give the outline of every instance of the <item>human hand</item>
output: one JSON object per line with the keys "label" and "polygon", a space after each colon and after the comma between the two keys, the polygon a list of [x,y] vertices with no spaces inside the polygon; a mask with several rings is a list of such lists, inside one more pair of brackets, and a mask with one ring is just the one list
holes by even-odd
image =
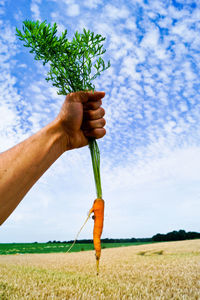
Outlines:
{"label": "human hand", "polygon": [[88,144],[88,138],[92,137],[96,139],[102,138],[106,134],[106,130],[103,128],[105,125],[105,120],[103,117],[105,113],[104,109],[101,107],[102,103],[101,99],[105,96],[105,92],[87,92],[81,91],[79,92],[71,93],[66,96],[66,98],[56,119],[60,125],[65,134],[66,142],[66,147],[65,151],[76,148],[82,147]]}

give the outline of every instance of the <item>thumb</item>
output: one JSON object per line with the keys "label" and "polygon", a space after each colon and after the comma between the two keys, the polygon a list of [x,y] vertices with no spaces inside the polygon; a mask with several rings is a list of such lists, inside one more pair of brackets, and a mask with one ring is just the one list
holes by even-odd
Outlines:
{"label": "thumb", "polygon": [[99,100],[105,96],[105,92],[97,91],[77,91],[79,92],[74,92],[67,95],[67,98],[68,102],[74,102],[85,103],[89,101],[95,101]]}

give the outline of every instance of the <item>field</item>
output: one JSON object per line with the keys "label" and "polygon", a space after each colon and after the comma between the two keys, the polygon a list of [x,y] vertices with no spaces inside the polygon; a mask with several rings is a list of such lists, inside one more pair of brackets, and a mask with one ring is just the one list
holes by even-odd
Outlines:
{"label": "field", "polygon": [[167,299],[173,299],[196,300],[200,299],[200,240],[189,240],[191,241],[170,242],[150,244],[117,248],[103,249],[101,263],[100,275],[96,276],[94,252],[90,251],[75,252],[68,254],[63,253],[3,255],[0,256],[0,300],[27,299],[95,299],[114,299],[118,300],[125,299]]}
{"label": "field", "polygon": [[[6,244],[0,243],[0,255],[17,254],[34,253],[50,253],[67,252],[71,245],[72,244],[60,243],[16,243]],[[129,246],[133,245],[137,245],[146,244],[150,242],[136,242],[134,243],[102,243],[102,249],[108,248],[121,247]],[[94,250],[94,248],[93,243],[82,244],[76,243],[72,249],[71,248],[70,252],[76,252],[83,251]]]}

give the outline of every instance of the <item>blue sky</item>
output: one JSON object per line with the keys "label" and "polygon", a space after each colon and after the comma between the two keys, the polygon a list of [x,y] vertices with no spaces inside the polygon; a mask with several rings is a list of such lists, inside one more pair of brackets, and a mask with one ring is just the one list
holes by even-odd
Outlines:
{"label": "blue sky", "polygon": [[[103,189],[103,196],[105,200],[105,223],[102,237],[149,237],[158,232],[164,233],[182,228],[186,230],[200,231],[200,171],[200,70],[200,1],[184,0],[175,1],[147,0],[112,1],[94,0],[42,0],[22,1],[0,0],[0,152],[4,151],[31,135],[52,120],[57,114],[64,99],[45,79],[47,69],[39,62],[34,61],[33,57],[15,36],[15,27],[21,28],[24,19],[39,20],[58,24],[58,33],[68,29],[69,40],[77,29],[80,33],[83,28],[89,29],[106,37],[105,47],[107,51],[103,59],[111,61],[111,67],[95,83],[97,90],[104,90],[106,94],[103,105],[106,111],[107,134],[99,143],[101,154],[101,169]],[[0,228],[0,242],[23,242],[73,239],[84,221],[95,197],[95,191],[89,151],[87,147],[65,153],[45,174],[30,191],[12,215]],[[79,238],[91,238],[93,221],[90,220]]]}

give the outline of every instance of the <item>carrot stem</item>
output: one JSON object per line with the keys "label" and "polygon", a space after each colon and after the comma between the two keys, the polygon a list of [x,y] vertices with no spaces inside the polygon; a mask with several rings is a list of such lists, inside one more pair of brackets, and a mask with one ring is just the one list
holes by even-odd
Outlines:
{"label": "carrot stem", "polygon": [[97,198],[103,199],[102,198],[102,190],[101,185],[100,168],[100,153],[98,145],[95,139],[91,139],[89,142],[89,146],[91,155],[93,170],[95,183],[96,189]]}

